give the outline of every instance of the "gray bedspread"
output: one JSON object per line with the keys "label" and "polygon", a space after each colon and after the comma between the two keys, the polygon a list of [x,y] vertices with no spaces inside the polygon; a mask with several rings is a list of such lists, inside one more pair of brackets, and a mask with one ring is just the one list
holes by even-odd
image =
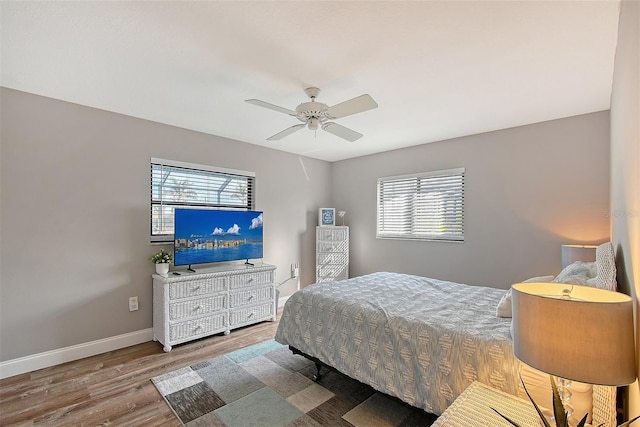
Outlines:
{"label": "gray bedspread", "polygon": [[495,308],[505,290],[472,286],[404,274],[381,272],[342,281],[311,285],[293,294],[286,302],[275,338],[278,342],[295,347],[344,373],[381,391],[434,414],[441,414],[470,383],[477,380],[511,394],[518,394],[517,366],[510,336],[510,319],[495,317]]}

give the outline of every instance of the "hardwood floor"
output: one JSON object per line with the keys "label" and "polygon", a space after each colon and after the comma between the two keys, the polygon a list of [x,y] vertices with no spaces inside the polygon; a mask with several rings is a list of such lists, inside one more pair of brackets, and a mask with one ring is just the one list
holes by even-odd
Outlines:
{"label": "hardwood floor", "polygon": [[165,354],[159,342],[149,342],[79,360],[0,380],[0,426],[181,426],[150,380],[153,377],[272,338],[277,328],[277,321],[261,323],[233,331],[228,335],[219,335],[174,347],[171,352]]}

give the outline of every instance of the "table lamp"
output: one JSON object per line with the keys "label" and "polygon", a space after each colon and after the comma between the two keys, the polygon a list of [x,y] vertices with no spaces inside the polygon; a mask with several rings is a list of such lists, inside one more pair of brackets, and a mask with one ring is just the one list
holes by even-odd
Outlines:
{"label": "table lamp", "polygon": [[556,377],[561,398],[569,415],[573,412],[570,402],[570,380],[593,384],[615,386],[631,384],[636,378],[632,298],[624,294],[591,287],[553,283],[520,283],[512,286],[513,331],[514,353],[519,360],[533,367]]}

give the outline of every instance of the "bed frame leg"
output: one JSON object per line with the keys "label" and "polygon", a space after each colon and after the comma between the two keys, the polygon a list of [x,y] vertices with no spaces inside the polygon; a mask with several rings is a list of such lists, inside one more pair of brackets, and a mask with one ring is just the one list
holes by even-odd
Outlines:
{"label": "bed frame leg", "polygon": [[321,377],[321,370],[322,366],[320,363],[316,362],[315,363],[315,367],[316,365],[317,372],[313,379],[316,382],[320,381]]}
{"label": "bed frame leg", "polygon": [[320,360],[305,353],[290,345],[289,344],[289,348],[293,354],[297,354],[304,357],[315,364],[316,370],[316,375],[313,376],[313,381],[318,382],[322,378],[321,371],[322,366],[326,366],[330,369],[333,369],[329,367],[329,366],[323,364]]}

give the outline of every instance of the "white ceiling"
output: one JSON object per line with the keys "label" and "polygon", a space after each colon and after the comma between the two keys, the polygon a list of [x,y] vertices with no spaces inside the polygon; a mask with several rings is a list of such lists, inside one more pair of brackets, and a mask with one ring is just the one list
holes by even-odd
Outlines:
{"label": "white ceiling", "polygon": [[[583,1],[296,1],[192,1],[1,2],[2,86],[207,133],[332,161],[467,135],[609,109],[618,19],[619,0]],[[245,103],[244,99],[255,98],[291,109],[308,100],[302,89],[311,85],[323,89],[318,99],[330,106],[368,92],[377,102],[380,108],[335,121],[366,135],[352,144],[325,132],[304,129],[280,141],[270,143],[266,138],[299,122],[292,117]]]}

